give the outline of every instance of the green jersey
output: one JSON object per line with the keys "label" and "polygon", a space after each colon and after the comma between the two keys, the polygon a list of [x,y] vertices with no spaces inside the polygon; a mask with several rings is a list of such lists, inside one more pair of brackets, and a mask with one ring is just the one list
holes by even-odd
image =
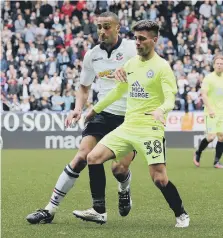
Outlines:
{"label": "green jersey", "polygon": [[[202,90],[206,90],[207,92],[208,100],[210,105],[216,114],[217,115],[223,115],[223,74],[220,76],[219,76],[214,72],[212,72],[205,77],[202,83]],[[205,106],[204,110],[207,115],[208,113],[208,111],[206,107]]]}
{"label": "green jersey", "polygon": [[130,128],[138,128],[146,129],[146,127],[157,126],[163,127],[161,123],[155,121],[153,117],[149,115],[145,115],[145,112],[152,112],[158,108],[162,109],[166,113],[174,108],[175,99],[175,95],[177,91],[176,80],[172,70],[167,61],[162,58],[155,53],[155,54],[150,60],[146,61],[141,61],[138,55],[130,59],[124,66],[127,75],[127,79],[128,83],[117,83],[116,88],[109,92],[105,98],[94,106],[94,110],[98,113],[101,111],[113,102],[121,97],[124,93],[128,92],[127,99],[127,107],[125,116],[125,120],[123,126]]}

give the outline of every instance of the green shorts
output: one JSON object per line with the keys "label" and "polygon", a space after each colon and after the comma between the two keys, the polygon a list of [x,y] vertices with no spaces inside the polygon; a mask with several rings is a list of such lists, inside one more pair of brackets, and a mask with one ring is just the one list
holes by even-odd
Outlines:
{"label": "green shorts", "polygon": [[129,129],[125,128],[121,125],[113,131],[108,134],[99,142],[107,147],[114,152],[116,158],[122,158],[131,151],[136,150],[137,152],[137,157],[142,157],[146,159],[148,165],[155,164],[166,163],[165,148],[165,141],[164,137],[159,134],[161,133],[151,132],[145,131],[137,133],[132,133]]}
{"label": "green shorts", "polygon": [[209,116],[205,116],[206,130],[206,134],[210,134],[223,133],[223,115],[219,116],[215,116],[215,118],[210,118]]}

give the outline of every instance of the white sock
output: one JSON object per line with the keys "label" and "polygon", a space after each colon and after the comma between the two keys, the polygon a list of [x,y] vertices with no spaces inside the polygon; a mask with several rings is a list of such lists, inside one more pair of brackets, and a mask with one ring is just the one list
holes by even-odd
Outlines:
{"label": "white sock", "polygon": [[69,164],[68,164],[60,176],[53,191],[49,204],[44,208],[50,212],[48,213],[54,214],[56,211],[60,203],[73,186],[76,180],[79,176],[79,173],[73,171]]}
{"label": "white sock", "polygon": [[131,172],[130,169],[126,178],[123,182],[119,182],[118,185],[119,192],[126,192],[128,189],[129,191],[131,179],[132,175],[131,176]]}

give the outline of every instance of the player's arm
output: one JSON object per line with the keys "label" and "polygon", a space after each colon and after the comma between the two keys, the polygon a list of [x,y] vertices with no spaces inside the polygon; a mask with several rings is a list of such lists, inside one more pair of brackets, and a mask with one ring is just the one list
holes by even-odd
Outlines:
{"label": "player's arm", "polygon": [[128,89],[128,85],[129,84],[125,83],[118,82],[115,88],[109,92],[106,96],[93,107],[93,109],[96,113],[100,113],[102,111],[107,107],[116,101],[122,98],[123,94],[125,94]]}
{"label": "player's arm", "polygon": [[76,94],[75,108],[74,111],[78,111],[82,112],[82,110],[84,106],[87,102],[89,95],[89,91],[91,86],[86,86],[81,84]]}
{"label": "player's arm", "polygon": [[211,106],[209,102],[208,95],[208,90],[204,89],[201,90],[202,95],[202,99],[204,103],[204,104],[208,110],[211,110]]}
{"label": "player's arm", "polygon": [[[114,102],[118,100],[126,93],[128,89],[128,85],[127,81],[123,81],[125,82],[115,82],[117,83],[115,88],[108,93],[104,99],[100,101],[93,107],[93,111],[97,113],[99,113]],[[127,68],[129,64],[129,61],[127,61],[123,66],[121,69],[124,74]],[[118,80],[117,77],[117,71],[118,73],[120,69],[116,69],[115,73],[114,74],[115,79]]]}
{"label": "player's arm", "polygon": [[144,113],[147,115],[151,115],[155,118],[153,119],[160,121],[164,126],[166,122],[165,121],[164,115],[173,109],[175,104],[175,95],[177,91],[177,89],[176,80],[172,70],[168,64],[166,64],[163,68],[163,69],[160,76],[161,85],[164,97],[164,101],[162,105],[158,107],[155,111]]}
{"label": "player's arm", "polygon": [[215,116],[215,114],[210,104],[208,97],[208,92],[210,89],[209,80],[208,78],[204,78],[203,82],[202,83],[201,93],[202,95],[202,99],[204,103],[204,104],[208,111],[211,118]]}
{"label": "player's arm", "polygon": [[158,108],[162,110],[164,114],[167,113],[173,109],[175,105],[175,96],[177,92],[177,90],[176,79],[172,70],[168,63],[163,69],[160,76],[161,84],[164,97],[164,101],[162,105]]}
{"label": "player's arm", "polygon": [[80,76],[80,86],[77,92],[76,96],[75,109],[70,111],[70,112],[68,116],[65,121],[65,124],[68,128],[72,123],[74,121],[78,121],[81,117],[82,110],[88,99],[90,87],[94,80],[96,76],[92,66],[91,55],[91,50],[86,53],[86,54],[83,61],[83,65],[82,70]]}

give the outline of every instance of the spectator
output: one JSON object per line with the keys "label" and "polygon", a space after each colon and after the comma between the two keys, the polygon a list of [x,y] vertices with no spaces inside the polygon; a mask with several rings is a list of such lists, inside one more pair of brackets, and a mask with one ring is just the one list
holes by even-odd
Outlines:
{"label": "spectator", "polygon": [[49,96],[49,93],[48,92],[44,92],[42,93],[42,97],[38,102],[38,104],[37,109],[41,111],[47,111],[51,109],[51,104]]}
{"label": "spectator", "polygon": [[46,71],[49,76],[52,77],[57,71],[57,63],[56,59],[55,59],[53,54],[51,53],[49,56],[49,57],[46,62],[47,68],[46,66]]}
{"label": "spectator", "polygon": [[36,99],[34,95],[31,95],[30,100],[30,111],[34,111],[38,110],[38,104],[40,104],[37,99]]}
{"label": "spectator", "polygon": [[40,57],[36,63],[34,64],[34,68],[36,73],[38,76],[39,81],[41,82],[43,80],[44,76],[46,73],[46,67],[44,61],[44,59]]}
{"label": "spectator", "polygon": [[217,27],[214,31],[214,33],[211,37],[210,40],[211,38],[211,45],[214,47],[219,47],[222,51],[223,49],[223,38],[218,34],[218,30]]}
{"label": "spectator", "polygon": [[53,77],[50,78],[50,81],[51,89],[54,93],[55,92],[59,90],[60,92],[61,88],[61,80],[60,76],[57,76],[59,75],[55,72],[53,76]]}
{"label": "spectator", "polygon": [[26,28],[24,29],[25,41],[27,43],[36,41],[35,40],[35,29],[31,24],[27,24]]}
{"label": "spectator", "polygon": [[65,15],[67,15],[70,19],[72,15],[72,13],[74,10],[73,4],[72,6],[69,1],[64,1],[64,3],[61,9],[61,12]]}
{"label": "spectator", "polygon": [[41,45],[42,47],[45,41],[45,38],[47,33],[47,29],[45,28],[44,23],[40,23],[38,28],[35,29],[35,38],[36,42],[35,40],[36,44],[40,47]]}
{"label": "spectator", "polygon": [[15,93],[12,97],[12,101],[10,105],[9,104],[10,110],[11,111],[18,111],[19,112],[21,110],[20,103],[16,94]]}
{"label": "spectator", "polygon": [[22,112],[26,112],[30,111],[30,108],[29,97],[23,97],[23,102],[21,103],[20,108]]}
{"label": "spectator", "polygon": [[17,56],[19,59],[20,60],[24,60],[25,56],[27,53],[27,51],[25,47],[25,44],[21,42],[20,44],[19,42],[19,47],[17,52]]}
{"label": "spectator", "polygon": [[25,25],[25,21],[22,16],[23,15],[19,14],[17,20],[15,22],[15,31],[22,34],[24,33]]}
{"label": "spectator", "polygon": [[42,94],[42,89],[40,84],[39,84],[37,79],[33,79],[32,83],[29,85],[29,89],[31,97],[32,96],[36,98],[34,99],[40,99],[40,98]]}
{"label": "spectator", "polygon": [[64,100],[60,95],[60,91],[59,88],[56,92],[55,90],[55,94],[52,98],[52,110],[55,111],[62,111],[62,105],[64,104]]}
{"label": "spectator", "polygon": [[1,57],[0,64],[0,70],[4,72],[6,72],[8,68],[8,63],[6,59],[4,57],[3,53],[0,53],[0,59]]}
{"label": "spectator", "polygon": [[[71,91],[65,91],[65,95],[63,97],[64,107],[64,111],[68,112],[69,111],[71,110],[71,105],[74,104],[74,100],[74,96],[71,95]],[[72,105],[74,106],[76,105]]]}
{"label": "spectator", "polygon": [[46,74],[44,77],[44,79],[41,84],[42,97],[50,97],[51,93],[51,89],[52,89],[49,79],[48,75]]}
{"label": "spectator", "polygon": [[23,84],[19,85],[19,93],[18,91],[19,97],[25,98],[29,97],[30,94],[29,89],[29,82],[27,77],[25,78],[24,78],[22,83]]}
{"label": "spectator", "polygon": [[0,72],[0,76],[1,86],[1,92],[6,93],[8,88],[8,85],[6,81],[7,81],[6,77],[4,72]]}
{"label": "spectator", "polygon": [[211,16],[211,6],[209,4],[209,0],[206,0],[200,7],[199,12],[201,15],[205,17],[205,19],[209,19]]}
{"label": "spectator", "polygon": [[197,85],[199,76],[199,72],[198,74],[194,68],[191,73],[189,73],[187,77],[188,81],[188,85],[192,88],[195,88]]}

